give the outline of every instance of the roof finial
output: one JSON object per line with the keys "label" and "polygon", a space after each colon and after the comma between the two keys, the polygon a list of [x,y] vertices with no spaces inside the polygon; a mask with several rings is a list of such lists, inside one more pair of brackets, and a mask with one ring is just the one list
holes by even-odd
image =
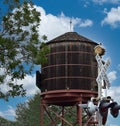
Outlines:
{"label": "roof finial", "polygon": [[72,20],[70,18],[70,31],[71,33],[72,24]]}

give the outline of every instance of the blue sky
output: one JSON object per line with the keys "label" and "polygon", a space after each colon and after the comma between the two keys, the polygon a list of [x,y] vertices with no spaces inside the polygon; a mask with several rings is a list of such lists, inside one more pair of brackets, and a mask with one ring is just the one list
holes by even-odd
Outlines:
{"label": "blue sky", "polygon": [[[108,94],[111,95],[120,105],[120,57],[119,59],[120,51],[120,0],[33,0],[33,1],[36,6],[37,10],[41,12],[41,24],[39,27],[39,31],[40,35],[43,34],[47,35],[49,40],[53,39],[53,38],[70,31],[70,20],[72,20],[71,32],[72,31],[74,31],[98,43],[102,43],[106,50],[105,56],[103,57],[104,61],[108,56],[111,60],[111,63],[109,68],[107,72],[111,85],[110,89],[108,90]],[[36,86],[35,85],[35,75],[33,72],[33,75],[27,75],[25,79],[23,80],[24,86],[27,90],[27,96],[24,98],[17,97],[13,99],[10,99],[8,103],[0,99],[0,115],[1,115],[6,118],[11,119],[13,120],[15,115],[14,110],[15,112],[16,104],[25,101],[29,97],[33,96],[33,95],[37,90]],[[115,119],[111,117],[111,115],[110,114],[106,126],[112,125],[117,126],[120,124],[120,115],[119,117]]]}

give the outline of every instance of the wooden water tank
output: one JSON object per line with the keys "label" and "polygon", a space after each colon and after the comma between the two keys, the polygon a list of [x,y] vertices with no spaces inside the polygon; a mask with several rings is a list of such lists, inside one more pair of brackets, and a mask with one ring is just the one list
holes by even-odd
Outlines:
{"label": "wooden water tank", "polygon": [[[41,95],[47,98],[52,97],[50,98],[58,97],[56,98],[62,99],[63,97],[59,96],[67,93],[76,95],[77,94],[84,96],[85,94],[87,100],[92,96],[96,95],[97,93],[97,86],[96,79],[98,70],[97,65],[97,63],[95,59],[95,56],[94,47],[98,44],[80,35],[75,32],[68,32],[52,40],[47,43],[50,49],[50,53],[47,55],[48,59],[48,63],[42,66],[41,71],[42,81],[38,84],[40,84],[39,88],[40,88],[42,93]],[[61,101],[58,100],[58,105]],[[65,102],[68,98],[66,96]]]}

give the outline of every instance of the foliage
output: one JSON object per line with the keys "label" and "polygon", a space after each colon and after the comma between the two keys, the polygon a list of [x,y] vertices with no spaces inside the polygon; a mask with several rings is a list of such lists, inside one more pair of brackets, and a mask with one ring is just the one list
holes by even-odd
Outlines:
{"label": "foliage", "polygon": [[[25,74],[30,74],[35,64],[42,64],[46,62],[47,61],[46,54],[47,54],[49,50],[44,41],[46,41],[46,36],[39,36],[38,31],[38,27],[40,24],[40,14],[36,9],[34,5],[30,2],[25,2],[28,0],[22,0],[25,1],[21,3],[20,0],[4,0],[5,3],[9,4],[9,11],[7,15],[2,17],[1,25],[0,30],[1,28],[0,35],[0,85],[2,88],[4,84],[5,85],[9,88],[8,89],[7,91],[3,91],[1,87],[0,90],[0,98],[5,98],[7,101],[10,96],[14,97],[15,96],[20,96],[18,95],[24,96],[26,92],[23,88],[23,84],[18,84],[16,80],[19,79],[23,79],[27,75]],[[15,8],[12,11],[11,9]],[[42,45],[42,50],[41,48]],[[25,67],[28,66],[27,68]]]}
{"label": "foliage", "polygon": [[7,120],[2,117],[0,117],[0,126],[17,126],[16,122],[14,122]]}
{"label": "foliage", "polygon": [[29,99],[28,102],[22,103],[17,105],[16,115],[17,125],[18,126],[24,126],[22,125],[27,126],[39,126],[40,124],[40,110],[39,112],[40,106],[40,94],[36,94],[33,98]]}

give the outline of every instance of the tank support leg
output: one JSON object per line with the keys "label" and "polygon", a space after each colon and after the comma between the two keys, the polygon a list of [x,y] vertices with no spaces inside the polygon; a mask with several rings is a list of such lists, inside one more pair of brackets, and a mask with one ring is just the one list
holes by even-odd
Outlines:
{"label": "tank support leg", "polygon": [[[64,118],[64,106],[62,106],[62,118]],[[62,126],[64,126],[64,121],[62,119]]]}
{"label": "tank support leg", "polygon": [[40,126],[43,126],[44,114],[44,108],[42,103],[42,99],[41,101],[40,110]]}
{"label": "tank support leg", "polygon": [[[77,105],[77,114],[78,126],[82,126],[82,108]],[[80,102],[80,104],[81,104],[81,103]]]}

